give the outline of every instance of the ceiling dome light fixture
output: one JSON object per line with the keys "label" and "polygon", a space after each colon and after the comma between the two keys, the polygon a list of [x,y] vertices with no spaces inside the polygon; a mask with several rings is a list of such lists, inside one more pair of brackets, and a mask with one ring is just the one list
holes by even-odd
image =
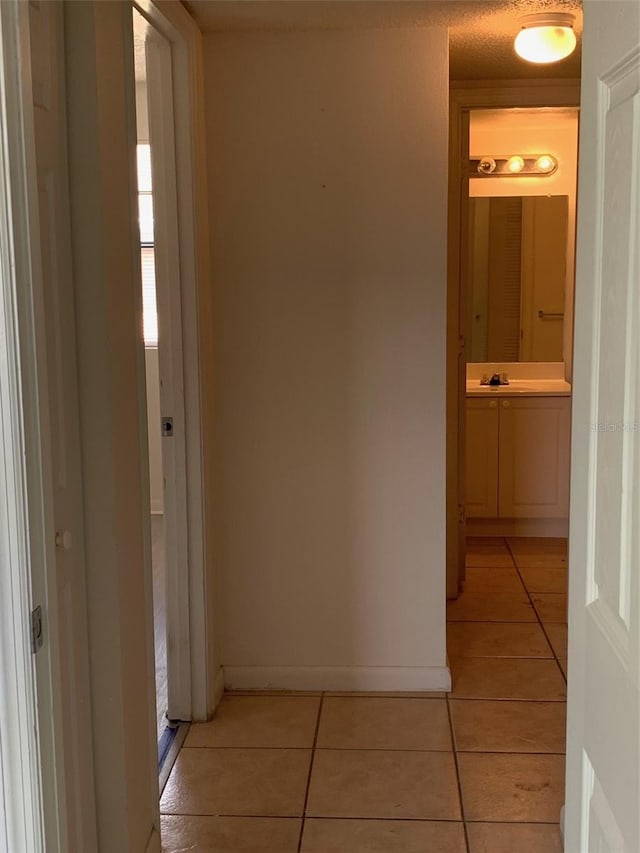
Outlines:
{"label": "ceiling dome light fixture", "polygon": [[556,62],[569,56],[574,50],[576,46],[576,37],[573,30],[574,16],[566,13],[541,13],[526,16],[521,19],[521,29],[515,39],[514,45],[516,53],[522,58],[530,62],[538,64],[546,64]]}

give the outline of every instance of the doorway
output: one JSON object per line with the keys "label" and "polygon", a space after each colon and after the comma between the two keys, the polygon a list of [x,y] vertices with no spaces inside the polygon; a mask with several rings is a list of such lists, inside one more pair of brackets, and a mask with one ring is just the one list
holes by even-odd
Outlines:
{"label": "doorway", "polygon": [[133,10],[136,89],[137,169],[143,316],[147,415],[151,541],[153,584],[154,644],[157,739],[160,744],[169,720],[168,707],[166,588],[166,556],[164,506],[164,482],[161,420],[158,322],[154,228],[154,205],[147,86],[146,37],[148,25],[139,13]]}
{"label": "doorway", "polygon": [[468,117],[468,194],[465,201],[467,225],[460,237],[463,267],[465,364],[462,430],[465,442],[462,493],[466,536],[529,537],[568,537],[571,400],[578,108],[470,109]]}
{"label": "doorway", "polygon": [[[558,104],[559,89],[552,88],[556,104],[519,102],[515,91],[509,104],[500,104],[500,92],[468,104],[462,91],[454,94],[456,179],[457,233],[451,237],[457,256],[457,291],[452,325],[457,343],[456,361],[449,359],[458,415],[455,430],[457,463],[448,480],[457,491],[456,565],[450,568],[447,611],[447,645],[453,685],[450,704],[465,789],[472,789],[477,778],[508,778],[524,791],[518,802],[495,791],[485,802],[479,788],[476,820],[523,823],[510,831],[526,845],[527,824],[538,824],[547,849],[561,849],[558,825],[564,798],[567,654],[567,550],[569,495],[573,300],[578,113],[568,91]],[[537,786],[544,796],[528,796]]]}
{"label": "doorway", "polygon": [[155,650],[156,713],[159,765],[165,764],[166,755],[179,749],[178,723],[207,716],[209,709],[206,661],[204,550],[203,461],[200,427],[201,394],[198,325],[197,260],[193,229],[194,217],[191,122],[189,110],[188,48],[180,31],[153,6],[143,10],[133,7],[136,102],[138,190],[145,363],[146,419],[142,426],[148,437],[149,487],[149,516],[153,570],[153,599]]}
{"label": "doorway", "polygon": [[508,537],[554,537],[565,540],[568,534],[568,503],[576,210],[578,87],[552,85],[539,91],[497,90],[453,91],[451,119],[449,286],[448,478],[447,597],[455,600],[465,584],[467,537],[493,537],[506,547]]}
{"label": "doorway", "polygon": [[[135,274],[138,258],[131,225],[134,201],[133,66],[130,7],[114,4],[27,4],[3,3],[0,25],[3,58],[0,91],[0,122],[7,131],[0,146],[5,204],[0,222],[3,233],[2,269],[3,311],[2,415],[5,426],[5,485],[2,518],[4,563],[0,585],[11,594],[0,595],[6,651],[0,668],[2,735],[0,758],[0,842],[12,850],[96,850],[96,837],[110,849],[160,849],[152,798],[157,787],[149,646],[150,561],[141,518],[145,490],[141,446],[146,437],[146,417],[137,418],[144,380],[135,323],[141,315]],[[186,696],[186,715],[205,717],[210,709],[204,614],[207,600],[203,561],[200,424],[197,311],[181,313],[193,334],[184,349],[186,397],[193,420],[187,424],[188,452],[189,560],[181,566],[184,595],[191,596],[188,626],[202,652],[187,659],[188,687],[179,678],[177,696]],[[201,205],[195,204],[190,145],[175,156],[182,169],[180,264],[180,299],[197,306],[195,279],[207,271],[186,237],[197,238]],[[187,135],[193,132],[191,90],[187,84],[181,121]],[[184,70],[191,43],[176,53]],[[182,663],[191,648],[178,644]],[[96,821],[96,798],[102,818]]]}
{"label": "doorway", "polygon": [[[447,599],[456,599],[464,582],[467,526],[467,376],[479,385],[489,360],[488,354],[477,370],[467,368],[469,346],[483,348],[482,335],[478,335],[475,343],[469,340],[470,311],[469,272],[470,186],[472,177],[478,185],[478,162],[471,166],[470,134],[471,115],[481,116],[480,129],[476,134],[480,145],[496,144],[479,155],[503,155],[505,162],[518,151],[502,150],[503,134],[492,141],[486,134],[491,131],[490,117],[536,110],[552,116],[555,110],[558,116],[575,114],[579,100],[579,86],[549,81],[543,86],[527,89],[512,88],[467,90],[453,88],[450,95],[449,234],[448,254],[447,419]],[[499,425],[488,422],[499,418],[497,399],[484,402],[490,410],[483,419],[487,432],[480,446],[473,449],[473,459],[487,467],[483,481],[484,487],[489,482],[493,502],[497,500],[499,448],[497,444]],[[548,379],[571,378],[571,355],[572,326],[570,315],[563,324],[562,340],[564,363],[556,362],[553,370],[544,368],[541,375]],[[486,178],[485,186],[508,185],[520,180],[519,186],[531,185],[535,178],[524,176],[518,178]],[[495,508],[481,514],[483,530],[471,530],[472,535],[496,535],[500,529],[483,519],[497,513],[497,503]],[[526,527],[519,523],[504,531],[512,535],[539,535],[540,521]],[[547,416],[564,436],[568,429],[568,413],[557,412]],[[557,520],[547,524],[543,535],[566,536],[566,525],[561,526]],[[506,358],[495,358],[495,372],[508,373],[510,368],[504,365]],[[573,279],[573,253],[567,249],[567,278]],[[513,515],[534,518],[540,513],[522,508]],[[521,153],[532,152],[525,130]],[[573,206],[575,202],[575,145],[574,141],[573,186]],[[503,489],[504,500],[520,499]],[[567,235],[567,246],[572,245],[575,238],[573,232]],[[547,329],[558,326],[556,321],[545,320]],[[526,416],[514,413],[512,419],[524,421]],[[572,309],[572,293],[565,296]],[[536,139],[536,147],[540,146],[544,140]],[[558,179],[552,177],[548,187]],[[541,305],[535,311],[545,311]]]}

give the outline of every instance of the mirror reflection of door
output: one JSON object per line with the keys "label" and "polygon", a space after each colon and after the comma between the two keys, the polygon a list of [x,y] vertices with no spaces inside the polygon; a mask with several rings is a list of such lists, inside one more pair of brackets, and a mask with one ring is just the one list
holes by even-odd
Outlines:
{"label": "mirror reflection of door", "polygon": [[523,198],[521,296],[521,332],[520,361],[558,362],[563,360],[563,326],[565,305],[566,265],[568,230],[568,198],[564,196],[534,197]]}
{"label": "mirror reflection of door", "polygon": [[568,231],[568,196],[508,196],[470,198],[469,225],[469,362],[514,362],[518,361],[559,362],[563,360],[563,326],[567,269],[566,262]]}

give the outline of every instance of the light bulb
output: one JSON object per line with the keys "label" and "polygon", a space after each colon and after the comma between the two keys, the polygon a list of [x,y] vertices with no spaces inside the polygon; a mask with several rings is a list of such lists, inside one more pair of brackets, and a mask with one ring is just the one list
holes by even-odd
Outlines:
{"label": "light bulb", "polygon": [[557,161],[552,156],[548,155],[543,155],[538,158],[536,162],[536,166],[538,170],[544,173],[548,173],[554,170],[557,165]]}
{"label": "light bulb", "polygon": [[494,159],[485,157],[480,160],[477,167],[477,171],[481,174],[490,174],[494,172],[496,168],[496,163]]}
{"label": "light bulb", "polygon": [[522,58],[530,62],[538,64],[546,64],[555,62],[565,58],[571,54],[576,46],[576,37],[572,28],[573,22],[573,16],[560,13],[541,14],[528,16],[522,19],[522,28],[515,38],[514,46],[517,54]]}
{"label": "light bulb", "polygon": [[507,163],[507,170],[512,173],[518,173],[522,171],[524,167],[524,161],[522,157],[518,156],[512,156]]}

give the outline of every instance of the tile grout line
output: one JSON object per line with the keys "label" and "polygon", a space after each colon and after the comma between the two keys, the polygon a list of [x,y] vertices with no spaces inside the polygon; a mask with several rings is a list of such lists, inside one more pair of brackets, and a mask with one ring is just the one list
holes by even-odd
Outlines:
{"label": "tile grout line", "polygon": [[[522,576],[518,562],[510,546],[508,539],[506,539],[506,546],[510,553],[515,566],[516,570],[525,590],[527,596],[533,609],[540,627],[551,650],[553,657],[566,686],[567,678],[563,669],[560,664],[558,656],[548,635],[544,624],[533,601],[532,595]],[[568,565],[567,567],[567,576],[568,574]],[[563,623],[554,623],[557,624],[565,624]]]}
{"label": "tile grout line", "polygon": [[449,695],[445,697],[450,732],[452,751],[455,769],[458,793],[460,804],[460,811],[465,843],[466,853],[470,853],[470,846],[467,827],[461,781],[456,740],[450,704]]}
{"label": "tile grout line", "polygon": [[[315,752],[337,752],[341,753],[354,752],[380,752],[434,754],[448,753],[451,749],[432,749],[403,747],[399,748],[377,747],[319,747],[315,748]],[[285,750],[289,752],[306,752],[311,751],[309,747],[225,747],[191,746],[183,749],[203,751],[208,750],[236,752],[241,751],[260,751],[281,752]],[[554,703],[561,704],[565,700],[549,700],[541,699],[530,700],[481,698],[455,697],[455,701],[488,701],[533,702]]]}
{"label": "tile grout line", "polygon": [[[525,581],[518,562],[511,548],[508,538],[504,537],[503,542],[507,549],[520,582],[536,618],[528,624],[534,625],[538,624],[541,629],[550,650],[552,657],[543,659],[554,660],[566,682],[556,651],[549,638],[545,626],[535,605],[531,594]],[[462,752],[458,750],[453,724],[452,711],[449,697],[447,697],[447,706],[449,713],[458,781],[467,850],[470,851],[470,841],[467,821],[462,793],[462,785],[458,760],[459,756]],[[490,622],[494,620],[473,620]],[[460,620],[461,622],[470,620]]]}
{"label": "tile grout line", "polygon": [[[464,625],[477,624],[522,625],[539,626],[550,650],[550,657],[514,655],[473,655],[463,659],[470,660],[524,660],[553,661],[560,671],[561,676],[566,684],[566,679],[557,655],[550,640],[542,620],[536,608],[515,556],[508,542],[508,537],[503,537],[502,542],[507,551],[512,564],[509,569],[513,568],[515,571],[535,617],[532,621],[496,620],[488,618],[471,620],[447,618],[447,625],[452,624]],[[566,703],[566,697],[562,699],[549,699],[477,696],[462,696],[454,696],[455,699],[470,701],[503,701],[534,702],[538,701]],[[499,572],[508,567],[499,567],[485,566],[481,568],[494,569]]]}
{"label": "tile grout line", "polygon": [[[342,816],[338,818],[331,816],[312,816],[315,821],[332,821],[336,820],[345,821],[370,822],[439,824],[455,826],[462,823],[462,820],[412,817],[408,818],[400,817],[380,817]],[[208,813],[180,812],[163,812],[161,817],[214,818],[249,819],[262,819],[292,821],[300,820],[299,816],[292,815],[254,814],[224,812],[214,815]],[[475,819],[467,819],[466,823],[471,824],[477,823],[488,824],[503,824],[518,825],[523,823],[547,826],[557,826],[557,820],[548,820],[506,821],[502,819],[473,818]]]}
{"label": "tile grout line", "polygon": [[[431,749],[404,747],[400,748],[378,747],[337,747],[316,747],[315,752],[336,752],[340,753],[357,752],[390,752],[404,754],[408,753],[431,754],[442,754],[450,752],[450,749]],[[234,752],[247,751],[292,752],[306,752],[311,751],[309,747],[223,747],[193,746],[184,748],[185,750],[200,751],[225,751]],[[550,704],[559,705],[564,704],[566,700],[536,699],[524,699],[456,696],[451,699],[455,702],[491,702],[495,703],[506,702],[517,704]],[[505,750],[486,750],[459,750],[459,752],[492,752],[498,754],[503,754]],[[550,754],[545,752],[529,752],[526,754]]]}
{"label": "tile grout line", "polygon": [[313,742],[311,753],[311,757],[308,775],[302,814],[302,818],[301,822],[297,848],[297,853],[301,853],[305,826],[306,818],[306,814],[312,775],[314,764],[320,725],[325,693],[323,692],[320,697]]}
{"label": "tile grout line", "polygon": [[511,619],[507,620],[503,619],[492,619],[488,618],[476,619],[464,619],[448,618],[447,620],[448,624],[453,624],[480,623],[498,624],[519,625],[523,625],[528,626],[535,625],[537,620],[533,620]]}
{"label": "tile grout line", "polygon": [[523,624],[534,625],[538,619],[538,615],[528,594],[528,591],[518,568],[515,557],[508,543],[507,537],[500,537],[503,546],[506,550],[511,564],[507,566],[485,565],[476,565],[470,566],[466,564],[466,551],[469,546],[465,545],[465,569],[487,569],[492,571],[503,572],[507,573],[514,570],[523,590],[527,596],[534,612],[536,618],[532,620],[492,619],[485,618],[481,619],[462,619],[450,618],[447,614],[447,623],[483,623],[485,622],[493,624]]}
{"label": "tile grout line", "polygon": [[[452,697],[452,701],[477,702],[511,703],[524,704],[541,703],[559,705],[566,704],[566,699],[536,698],[524,698],[497,696],[457,695]],[[493,658],[493,660],[524,660],[522,659],[508,659],[504,658],[500,659]],[[552,662],[552,659],[523,659],[526,660],[542,660]],[[464,660],[480,660],[477,658],[467,658]]]}

